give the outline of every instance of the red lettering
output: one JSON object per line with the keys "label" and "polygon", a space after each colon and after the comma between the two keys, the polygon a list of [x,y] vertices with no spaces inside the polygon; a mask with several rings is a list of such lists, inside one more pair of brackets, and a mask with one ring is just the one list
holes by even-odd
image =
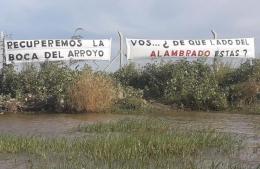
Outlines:
{"label": "red lettering", "polygon": [[206,51],[204,55],[207,57],[210,56],[210,51],[208,51],[210,50]]}
{"label": "red lettering", "polygon": [[168,50],[166,50],[164,56],[170,56]]}
{"label": "red lettering", "polygon": [[156,56],[155,50],[154,52],[153,50],[150,56],[150,57],[155,58]]}
{"label": "red lettering", "polygon": [[203,54],[204,52],[200,50],[198,53],[198,56],[203,56]]}
{"label": "red lettering", "polygon": [[186,56],[190,56],[191,52],[191,50],[187,50],[186,52]]}
{"label": "red lettering", "polygon": [[196,57],[197,55],[196,51],[193,51],[191,55],[192,56]]}
{"label": "red lettering", "polygon": [[178,51],[176,51],[172,50],[171,55],[172,56],[177,56],[178,55]]}
{"label": "red lettering", "polygon": [[184,53],[186,53],[182,50],[179,51],[179,56],[184,56]]}

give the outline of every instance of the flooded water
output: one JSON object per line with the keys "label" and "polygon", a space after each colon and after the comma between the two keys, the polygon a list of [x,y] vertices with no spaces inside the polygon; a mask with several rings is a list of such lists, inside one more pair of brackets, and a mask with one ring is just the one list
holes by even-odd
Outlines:
{"label": "flooded water", "polygon": [[239,154],[239,161],[243,162],[246,164],[257,166],[260,165],[260,115],[245,115],[241,114],[219,113],[192,112],[172,112],[174,113],[169,113],[162,117],[163,118],[171,122],[173,126],[181,129],[190,129],[194,130],[205,129],[213,129],[219,132],[231,133],[237,136],[241,136],[243,143],[243,147]]}
{"label": "flooded water", "polygon": [[[260,163],[260,115],[244,115],[240,114],[218,113],[194,112],[172,112],[170,113],[163,113],[163,115],[153,114],[152,116],[159,118],[162,118],[172,123],[173,126],[184,129],[214,129],[220,132],[225,132],[234,134],[243,137],[243,141],[244,147],[239,156],[239,160],[243,162],[256,165]],[[71,130],[81,124],[108,121],[126,117],[126,115],[98,114],[55,114],[31,115],[11,114],[13,115],[0,115],[0,132],[3,133],[21,135],[29,135],[57,137],[57,136],[68,137],[72,137],[76,136],[75,132],[71,132]]]}
{"label": "flooded water", "polygon": [[31,115],[15,114],[10,115],[0,115],[0,132],[2,133],[20,135],[46,136],[52,136],[56,137],[61,136],[67,136],[71,135],[71,130],[79,125],[87,123],[103,122],[108,121],[119,118],[122,115],[102,114],[47,114]]}

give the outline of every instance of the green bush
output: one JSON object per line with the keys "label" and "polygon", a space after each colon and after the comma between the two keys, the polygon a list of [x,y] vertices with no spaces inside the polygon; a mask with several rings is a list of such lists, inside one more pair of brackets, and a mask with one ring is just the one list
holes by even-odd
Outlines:
{"label": "green bush", "polygon": [[43,96],[43,100],[46,104],[46,108],[53,110],[63,108],[66,106],[66,102],[69,100],[68,95],[68,90],[71,85],[72,85],[79,75],[78,71],[71,70],[68,66],[55,64],[56,63],[48,63],[41,65],[41,66],[38,77],[39,82],[45,84],[39,89],[43,92],[41,92],[41,96]]}
{"label": "green bush", "polygon": [[174,68],[174,72],[171,77],[170,81],[168,81],[166,89],[164,95],[166,103],[176,104],[180,106],[188,107],[192,109],[207,110],[207,109],[216,110],[220,110],[226,108],[227,104],[225,95],[221,91],[215,78],[214,73],[211,67],[201,62],[191,62],[183,61],[177,64],[176,64]]}
{"label": "green bush", "polygon": [[[134,67],[125,67],[123,72],[116,72],[116,76],[118,80],[122,83],[126,85],[130,85],[135,88],[140,89],[144,91],[144,97],[150,99],[154,99],[160,102],[171,104],[176,104],[182,107],[188,107],[194,109],[202,109],[221,110],[227,107],[227,102],[225,93],[221,89],[214,73],[213,69],[202,61],[195,62],[181,61],[180,63],[172,64],[174,63],[160,64],[159,65],[153,64],[148,64],[140,71],[135,70]],[[140,72],[138,73],[130,73],[132,72]],[[138,79],[138,82],[135,80]],[[131,75],[135,74],[135,76]]]}
{"label": "green bush", "polygon": [[173,72],[174,66],[173,64],[168,63],[166,64],[158,64],[160,65],[154,64],[147,64],[144,68],[142,72],[141,78],[143,86],[142,87],[143,91],[144,89],[144,94],[145,98],[156,99],[154,100],[159,100],[163,97],[165,90],[167,86],[167,82],[171,79],[171,76],[175,73]]}
{"label": "green bush", "polygon": [[227,74],[222,80],[220,84],[221,88],[225,91],[230,105],[240,107],[246,105],[251,105],[256,103],[259,98],[258,98],[260,86],[260,61],[258,60],[253,60],[252,62],[248,60],[248,61],[242,64],[238,68],[234,69]]}
{"label": "green bush", "polygon": [[124,86],[132,86],[136,88],[139,88],[140,85],[139,84],[140,72],[136,69],[134,63],[133,65],[132,63],[120,69],[113,74],[113,77],[118,81]]}
{"label": "green bush", "polygon": [[[89,80],[87,85],[93,84],[87,87],[94,90],[94,86],[99,87],[106,83],[113,84],[111,88],[117,92],[117,105],[122,109],[127,109],[137,111],[143,106],[143,98],[155,100],[162,103],[178,105],[180,107],[185,107],[198,110],[222,110],[228,107],[241,107],[251,105],[255,105],[259,103],[260,95],[260,60],[248,61],[235,68],[230,65],[218,63],[217,69],[213,69],[214,66],[207,64],[203,61],[190,62],[184,61],[177,63],[155,64],[148,64],[141,69],[137,70],[134,64],[130,64],[113,73],[110,77],[105,72],[93,72],[87,67],[80,71],[71,69],[67,66],[63,64],[51,63],[44,63],[37,67],[28,64],[22,71],[17,72],[13,65],[8,65],[3,68],[0,77],[0,89],[3,96],[8,96],[22,103],[24,110],[69,111],[71,103],[71,96],[70,91],[71,87],[76,85],[85,72],[91,72],[93,79],[100,77],[104,79],[109,79],[109,82],[100,80],[93,81]],[[95,89],[97,93],[102,93],[97,90]],[[83,99],[75,99],[79,101]],[[91,100],[96,102],[95,99]]]}
{"label": "green bush", "polygon": [[1,93],[5,95],[9,95],[14,98],[15,97],[16,97],[18,86],[19,88],[19,81],[18,83],[19,78],[17,73],[13,65],[7,65],[2,69],[1,80]]}
{"label": "green bush", "polygon": [[1,83],[2,95],[11,95],[11,98],[15,98],[22,102],[23,102],[23,108],[26,110],[35,110],[58,111],[62,111],[65,109],[67,97],[67,90],[77,76],[78,72],[72,70],[68,67],[64,65],[55,63],[44,63],[38,68],[32,65],[26,65],[24,69],[19,72],[15,71],[13,65],[9,65],[5,66],[2,70],[4,74],[1,78],[2,78]]}

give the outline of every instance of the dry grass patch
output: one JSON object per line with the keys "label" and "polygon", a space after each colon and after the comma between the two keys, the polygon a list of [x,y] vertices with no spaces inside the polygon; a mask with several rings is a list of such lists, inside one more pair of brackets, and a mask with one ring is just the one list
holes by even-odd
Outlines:
{"label": "dry grass patch", "polygon": [[69,92],[70,100],[72,107],[79,111],[90,112],[99,112],[111,107],[115,102],[117,100],[118,94],[116,86],[113,81],[113,80],[108,77],[105,75],[98,73],[94,73],[90,71],[85,71],[80,77],[71,88]]}

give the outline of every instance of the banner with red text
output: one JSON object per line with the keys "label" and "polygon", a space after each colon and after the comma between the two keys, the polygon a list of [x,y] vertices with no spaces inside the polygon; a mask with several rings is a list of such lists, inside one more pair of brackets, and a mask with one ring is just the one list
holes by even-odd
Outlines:
{"label": "banner with red text", "polygon": [[127,55],[128,59],[152,59],[164,57],[166,58],[177,57],[190,57],[194,58],[199,57],[211,57],[209,58],[218,57],[223,57],[246,58],[255,58],[255,51],[254,38],[240,38],[236,39],[223,39],[201,40],[161,40],[139,39],[126,39],[127,49]]}

